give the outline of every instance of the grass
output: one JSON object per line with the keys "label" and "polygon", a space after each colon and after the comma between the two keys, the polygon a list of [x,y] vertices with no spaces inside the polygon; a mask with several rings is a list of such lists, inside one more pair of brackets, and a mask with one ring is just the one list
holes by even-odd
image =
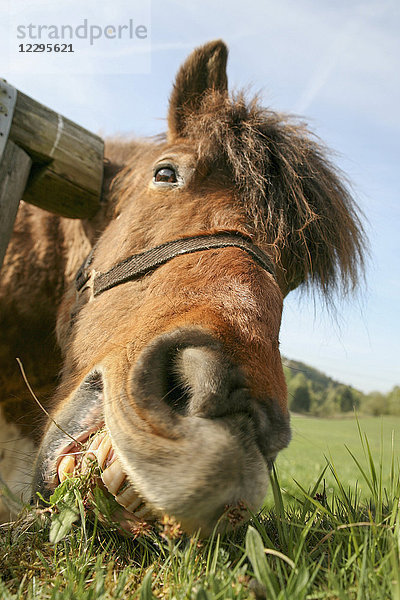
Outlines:
{"label": "grass", "polygon": [[323,600],[400,600],[400,539],[398,446],[391,441],[391,429],[398,428],[399,420],[383,421],[376,419],[360,420],[360,431],[355,420],[321,420],[293,418],[295,433],[293,444],[279,460],[271,482],[271,495],[264,514],[253,517],[250,523],[223,539],[218,534],[205,541],[184,537],[166,522],[157,529],[135,539],[120,536],[117,532],[103,527],[96,518],[75,522],[66,537],[56,543],[49,543],[49,532],[56,518],[55,509],[49,509],[34,520],[28,518],[3,529],[0,539],[0,599],[5,600],[96,600],[127,599],[150,600],[156,598],[209,600],[214,599]]}
{"label": "grass", "polygon": [[[368,495],[370,490],[364,479],[360,476],[360,472],[355,462],[349,454],[349,449],[366,467],[366,463],[356,419],[353,415],[343,418],[313,418],[297,415],[292,417],[292,440],[288,448],[281,452],[277,462],[279,470],[281,485],[290,492],[295,493],[298,487],[294,481],[301,482],[303,487],[312,486],[325,466],[327,458],[338,471],[343,486],[353,488],[358,479],[359,489],[363,495]],[[383,466],[391,457],[393,452],[395,456],[400,456],[400,417],[387,416],[383,417],[359,417],[358,422],[363,434],[367,438],[370,450],[373,456],[382,458]],[[325,475],[326,484],[330,494],[336,486],[335,477],[330,468]],[[384,472],[384,484],[388,485],[389,471]],[[398,433],[394,436],[392,449],[392,432]]]}

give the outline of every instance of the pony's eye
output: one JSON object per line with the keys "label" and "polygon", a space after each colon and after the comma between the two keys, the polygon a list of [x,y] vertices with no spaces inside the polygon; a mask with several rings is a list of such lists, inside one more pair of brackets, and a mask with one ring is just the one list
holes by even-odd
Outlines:
{"label": "pony's eye", "polygon": [[171,167],[162,167],[158,169],[157,169],[155,173],[153,178],[154,182],[158,183],[162,182],[167,183],[177,183],[177,175],[175,170]]}

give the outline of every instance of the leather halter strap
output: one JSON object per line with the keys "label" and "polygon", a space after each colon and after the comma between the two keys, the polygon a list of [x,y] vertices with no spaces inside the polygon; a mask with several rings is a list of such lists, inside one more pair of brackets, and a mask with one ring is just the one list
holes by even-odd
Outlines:
{"label": "leather halter strap", "polygon": [[95,246],[92,250],[76,275],[75,284],[77,293],[90,286],[94,298],[106,291],[121,284],[138,279],[174,258],[179,256],[196,252],[229,247],[238,248],[248,253],[254,261],[275,278],[275,270],[273,262],[269,256],[245,236],[239,233],[220,232],[215,234],[207,234],[178,239],[160,245],[141,253],[130,256],[103,273],[90,269],[93,258]]}

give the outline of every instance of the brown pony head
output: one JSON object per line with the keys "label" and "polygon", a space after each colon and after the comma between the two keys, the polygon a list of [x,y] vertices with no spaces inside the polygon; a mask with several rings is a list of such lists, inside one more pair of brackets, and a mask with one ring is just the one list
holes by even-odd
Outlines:
{"label": "brown pony head", "polygon": [[[179,70],[170,100],[167,138],[157,142],[112,144],[110,152],[122,166],[111,183],[107,197],[109,218],[86,265],[94,277],[126,262],[128,258],[178,239],[229,233],[249,241],[275,264],[275,276],[243,249],[233,246],[205,249],[175,256],[139,277],[131,278],[94,295],[89,285],[77,294],[72,285],[59,312],[58,335],[65,355],[62,382],[55,398],[54,419],[66,433],[83,442],[105,423],[112,448],[111,454],[135,491],[153,514],[169,514],[178,519],[186,530],[210,531],[227,506],[240,504],[255,512],[261,505],[266,492],[269,470],[278,452],[288,444],[290,435],[285,383],[278,349],[283,296],[300,284],[316,285],[329,297],[336,286],[354,287],[362,259],[363,233],[352,200],[321,147],[304,126],[283,115],[259,107],[255,99],[248,104],[242,95],[228,95],[226,70],[227,48],[220,40],[196,49]],[[44,492],[56,484],[60,456],[72,451],[72,441],[52,423],[44,436],[37,462],[36,487]],[[118,500],[122,493],[114,483],[110,488]]]}

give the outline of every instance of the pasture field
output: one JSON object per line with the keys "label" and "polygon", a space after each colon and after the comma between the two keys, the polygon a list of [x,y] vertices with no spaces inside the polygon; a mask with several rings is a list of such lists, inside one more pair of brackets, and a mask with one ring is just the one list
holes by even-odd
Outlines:
{"label": "pasture field", "polygon": [[[298,488],[294,480],[306,488],[312,486],[327,463],[328,459],[337,472],[344,487],[354,489],[357,480],[362,494],[367,496],[370,490],[350,454],[351,451],[366,469],[367,464],[360,439],[359,427],[364,436],[366,436],[373,457],[382,457],[383,477],[384,484],[388,484],[393,442],[393,455],[400,458],[400,417],[389,416],[381,417],[358,417],[359,428],[355,416],[340,418],[318,418],[296,415],[291,418],[292,432],[292,440],[289,447],[280,453],[277,462],[281,487],[293,494]],[[324,477],[327,488],[330,492],[337,486],[332,470],[328,469]]]}
{"label": "pasture field", "polygon": [[[400,579],[399,452],[400,418],[361,418],[359,428],[368,438],[360,437],[356,419],[317,419],[294,416],[292,422],[294,432],[293,443],[279,458],[264,513],[253,517],[249,523],[222,538],[218,534],[206,541],[182,536],[174,523],[166,521],[156,529],[134,539],[125,537],[102,526],[95,516],[86,515],[85,505],[78,503],[83,519],[75,523],[63,539],[53,544],[49,542],[49,530],[59,523],[60,517],[68,506],[59,502],[34,519],[29,514],[12,525],[0,528],[0,600],[142,600],[169,599],[222,600],[226,599],[281,600],[400,600]],[[72,479],[69,483],[72,496],[79,499],[79,488]],[[395,434],[392,446],[392,430]]]}

